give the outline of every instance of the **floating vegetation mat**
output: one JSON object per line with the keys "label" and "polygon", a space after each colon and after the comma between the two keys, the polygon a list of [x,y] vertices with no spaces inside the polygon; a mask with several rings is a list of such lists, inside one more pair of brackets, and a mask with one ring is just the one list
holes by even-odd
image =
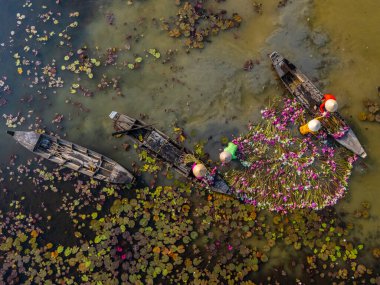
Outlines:
{"label": "floating vegetation mat", "polygon": [[287,99],[282,103],[278,102],[262,111],[263,121],[257,125],[251,125],[247,134],[235,139],[234,143],[238,145],[240,159],[244,168],[230,170],[226,176],[236,193],[243,198],[246,202],[251,203],[260,208],[266,208],[276,211],[284,211],[297,208],[307,208],[319,209],[333,205],[346,193],[353,162],[357,159],[352,152],[329,141],[326,132],[321,131],[316,135],[311,134],[303,137],[299,134],[298,127],[309,120],[301,106],[294,100]]}
{"label": "floating vegetation mat", "polygon": [[221,30],[227,30],[235,27],[238,28],[242,20],[241,16],[237,13],[233,13],[231,18],[226,15],[227,11],[223,10],[217,12],[213,12],[205,7],[206,1],[192,1],[183,3],[179,9],[175,19],[163,20],[162,25],[162,29],[168,31],[169,36],[175,38],[185,38],[184,44],[188,49],[193,48],[204,48],[204,43],[208,41],[210,36],[218,35]]}
{"label": "floating vegetation mat", "polygon": [[[372,269],[368,264],[368,260],[380,258],[379,247],[375,245],[365,246],[361,240],[351,239],[354,225],[341,218],[346,215],[349,219],[368,219],[370,205],[367,201],[353,213],[338,213],[331,206],[319,212],[311,209],[298,209],[288,213],[272,214],[228,196],[210,193],[201,188],[192,188],[190,184],[174,180],[171,186],[154,186],[136,189],[106,185],[75,173],[39,166],[41,160],[35,158],[19,165],[14,157],[2,172],[1,195],[4,212],[0,211],[0,218],[4,221],[0,225],[0,283],[9,284],[241,284],[309,284],[313,279],[316,284],[350,282],[354,280],[361,284],[375,284],[380,281],[377,265]],[[20,195],[14,185],[29,190]],[[302,273],[294,273],[291,268],[302,268]],[[8,181],[13,185],[10,192],[5,185]],[[278,262],[278,252],[285,253]],[[151,172],[142,167],[141,172]],[[160,170],[155,170],[158,176]]]}
{"label": "floating vegetation mat", "polygon": [[[380,107],[379,103],[374,101],[375,100],[367,100],[363,102],[363,104],[366,108],[365,112],[360,112],[358,117],[361,121],[365,121],[376,122],[380,123]],[[379,86],[379,90],[380,92],[380,88]]]}
{"label": "floating vegetation mat", "polygon": [[[302,282],[289,274],[286,263],[290,262],[293,267],[302,267],[307,274],[304,279],[344,281],[354,279],[361,283],[374,284],[378,279],[373,270],[357,259],[364,256],[364,245],[359,242],[350,241],[348,236],[352,230],[352,226],[344,224],[332,208],[319,212],[304,209],[291,214],[270,216],[265,211],[259,211],[252,205],[247,205],[228,197],[208,194],[191,188],[188,184],[180,183],[176,187],[158,186],[153,189],[146,188],[133,190],[133,197],[125,198],[126,189],[105,187],[93,181],[85,182],[77,182],[74,193],[67,188],[60,205],[52,214],[27,213],[31,198],[24,197],[10,202],[8,211],[0,214],[2,220],[0,240],[0,283],[9,284],[211,284],[256,284],[249,280],[266,280],[267,284],[277,280],[289,284]],[[42,179],[34,191],[45,196],[57,191],[46,186],[52,184],[62,187],[62,180],[41,170]],[[282,263],[267,271],[264,265],[270,261],[273,249],[289,252]],[[70,233],[61,231],[61,242],[54,242],[51,238],[55,228],[66,228],[68,223],[74,228]],[[57,222],[56,211],[66,214],[65,225]],[[372,252],[374,258],[379,258],[379,249],[375,247],[366,250]],[[76,180],[75,176],[64,176],[67,181]]]}

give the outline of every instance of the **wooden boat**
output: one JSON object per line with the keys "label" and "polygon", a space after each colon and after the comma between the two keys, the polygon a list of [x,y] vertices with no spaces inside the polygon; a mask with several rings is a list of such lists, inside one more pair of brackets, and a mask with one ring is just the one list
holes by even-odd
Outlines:
{"label": "wooden boat", "polygon": [[[126,134],[136,141],[140,148],[145,150],[153,156],[164,161],[172,167],[178,172],[186,177],[190,178],[197,182],[201,182],[192,175],[192,163],[186,163],[185,160],[186,155],[191,154],[191,152],[178,144],[165,134],[142,121],[114,111],[108,116],[114,121],[114,127],[116,131],[113,135]],[[217,174],[213,175],[209,172],[205,178],[212,191],[230,195],[230,188],[222,178]]]}
{"label": "wooden boat", "polygon": [[[319,106],[322,104],[323,95],[309,79],[302,73],[298,70],[296,66],[291,63],[277,52],[270,53],[270,57],[274,68],[284,85],[289,91],[302,105],[312,116],[317,117],[322,116],[319,110]],[[321,119],[321,123],[328,133],[331,136],[339,143],[364,159],[367,155],[365,151],[353,131],[338,112],[329,113],[329,116]]]}
{"label": "wooden boat", "polygon": [[130,183],[134,182],[134,177],[130,172],[114,161],[98,153],[78,145],[56,137],[45,134],[41,134],[30,131],[7,131],[16,141],[32,152],[44,158],[63,166],[79,172],[95,179],[111,183],[119,184]]}

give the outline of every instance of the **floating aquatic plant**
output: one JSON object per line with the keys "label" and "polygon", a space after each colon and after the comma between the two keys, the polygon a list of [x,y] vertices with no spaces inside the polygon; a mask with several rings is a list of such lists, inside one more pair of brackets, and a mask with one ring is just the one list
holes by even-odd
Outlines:
{"label": "floating aquatic plant", "polygon": [[363,102],[364,107],[365,105],[366,111],[364,112],[360,112],[359,115],[359,119],[362,121],[368,121],[373,122],[375,121],[380,123],[380,107],[379,103],[374,101],[375,100],[367,100]]}
{"label": "floating aquatic plant", "polygon": [[233,13],[232,17],[227,17],[225,10],[215,13],[204,7],[206,1],[201,2],[197,1],[196,3],[186,2],[179,8],[176,19],[173,21],[162,21],[162,28],[167,31],[169,36],[175,38],[185,37],[184,43],[187,48],[203,48],[204,44],[211,35],[217,35],[222,30],[227,30],[235,27],[239,27],[242,19],[237,13]]}

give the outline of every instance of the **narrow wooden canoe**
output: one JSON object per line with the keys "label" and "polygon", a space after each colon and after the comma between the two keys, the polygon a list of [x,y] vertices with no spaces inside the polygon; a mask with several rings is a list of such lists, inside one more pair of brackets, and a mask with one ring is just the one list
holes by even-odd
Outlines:
{"label": "narrow wooden canoe", "polygon": [[[138,144],[140,148],[145,150],[153,156],[163,161],[172,167],[178,172],[184,176],[190,178],[197,182],[201,182],[192,175],[192,163],[185,163],[185,156],[192,153],[191,152],[178,144],[164,133],[140,120],[113,111],[109,116],[114,122],[114,128],[117,132],[113,134],[126,134],[132,138]],[[209,181],[211,181],[210,186],[211,190],[217,192],[230,195],[230,188],[219,174],[213,175],[209,173],[206,178]]]}
{"label": "narrow wooden canoe", "polygon": [[13,138],[23,146],[32,152],[44,158],[63,166],[79,172],[95,179],[116,184],[132,183],[134,179],[133,175],[123,167],[111,159],[100,154],[78,145],[56,137],[45,134],[39,134],[31,131],[27,132],[23,131],[7,131]]}
{"label": "narrow wooden canoe", "polygon": [[[323,99],[323,95],[316,87],[303,73],[299,71],[297,67],[291,63],[277,52],[274,52],[269,55],[275,70],[283,83],[288,90],[301,104],[312,116],[317,117],[321,116],[319,109]],[[367,155],[361,144],[353,131],[338,112],[330,113],[330,116],[321,120],[321,124],[327,131],[329,135],[333,137],[336,141],[364,159]]]}

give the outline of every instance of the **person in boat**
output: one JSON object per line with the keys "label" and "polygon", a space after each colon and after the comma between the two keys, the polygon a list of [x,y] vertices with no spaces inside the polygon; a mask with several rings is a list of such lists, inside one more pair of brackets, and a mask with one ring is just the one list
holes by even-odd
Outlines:
{"label": "person in boat", "polygon": [[216,167],[210,171],[208,171],[206,167],[201,163],[194,163],[192,167],[192,174],[193,174],[195,178],[209,186],[213,186],[215,182],[215,177],[217,174]]}
{"label": "person in boat", "polygon": [[232,142],[229,142],[227,147],[225,148],[224,148],[223,152],[220,153],[219,157],[222,163],[228,163],[232,160],[237,159],[236,153],[238,149],[237,145]]}
{"label": "person in boat", "polygon": [[338,108],[338,104],[334,95],[330,94],[325,94],[323,98],[322,102],[319,108],[321,113],[324,115],[328,112],[333,113],[331,112],[336,112]]}
{"label": "person in boat", "polygon": [[202,180],[207,174],[207,170],[205,166],[203,164],[199,163],[194,163],[192,167],[192,170],[193,174],[197,179]]}
{"label": "person in boat", "polygon": [[300,129],[299,128],[301,134],[304,135],[309,134],[307,133],[315,134],[318,132],[321,127],[321,125],[320,121],[316,118],[317,119],[313,119],[307,123],[301,126]]}
{"label": "person in boat", "polygon": [[316,134],[319,130],[321,128],[321,124],[319,120],[324,117],[329,113],[331,113],[336,112],[338,108],[338,104],[334,95],[330,94],[325,94],[319,109],[322,114],[322,116],[315,118],[307,123],[301,126],[300,129],[300,133],[304,135],[305,135],[309,133]]}
{"label": "person in boat", "polygon": [[[233,160],[237,160],[238,159],[237,155],[238,147],[235,143],[231,142],[229,142],[227,147],[220,153],[219,157],[222,164],[227,164]],[[250,167],[251,163],[247,161],[240,159],[239,158],[240,163],[245,167]]]}

